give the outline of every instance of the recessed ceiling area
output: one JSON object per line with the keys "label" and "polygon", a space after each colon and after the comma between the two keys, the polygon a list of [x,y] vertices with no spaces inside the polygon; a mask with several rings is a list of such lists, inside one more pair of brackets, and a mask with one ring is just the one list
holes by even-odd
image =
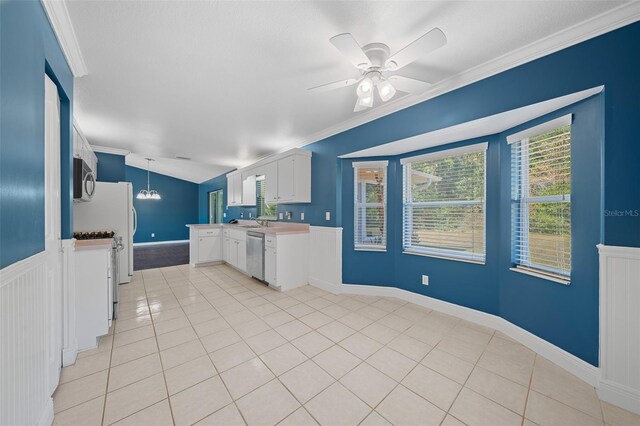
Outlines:
{"label": "recessed ceiling area", "polygon": [[90,144],[130,151],[135,158],[154,157],[160,172],[165,162],[168,174],[198,183],[287,148],[305,145],[327,135],[327,129],[345,129],[399,109],[422,97],[399,93],[384,105],[354,114],[355,87],[348,87],[316,95],[306,89],[340,79],[359,77],[359,70],[349,63],[328,40],[335,35],[349,31],[361,45],[379,41],[389,45],[392,54],[436,26],[447,36],[447,45],[402,69],[397,74],[433,83],[433,89],[460,74],[626,3],[612,1],[434,2],[297,2],[67,1],[67,6],[89,74],[75,80],[74,115]]}

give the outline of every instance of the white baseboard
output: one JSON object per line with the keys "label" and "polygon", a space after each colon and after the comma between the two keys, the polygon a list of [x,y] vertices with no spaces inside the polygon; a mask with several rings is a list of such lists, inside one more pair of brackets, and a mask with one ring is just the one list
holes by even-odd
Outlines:
{"label": "white baseboard", "polygon": [[189,243],[189,242],[188,238],[187,240],[178,240],[162,241],[152,242],[134,243],[133,245],[134,247],[143,246],[152,246],[159,245],[174,244]]}
{"label": "white baseboard", "polygon": [[637,414],[640,414],[640,393],[633,389],[605,380],[601,380],[597,390],[598,395],[601,400],[605,401]]}
{"label": "white baseboard", "polygon": [[54,410],[53,399],[49,398],[46,403],[37,424],[39,426],[49,426],[53,424],[54,416]]}
{"label": "white baseboard", "polygon": [[564,350],[498,316],[490,314],[394,287],[347,284],[336,286],[310,279],[310,284],[335,294],[356,294],[373,296],[392,297],[409,302],[487,327],[495,329],[505,334],[593,386],[598,387],[600,375],[599,369]]}

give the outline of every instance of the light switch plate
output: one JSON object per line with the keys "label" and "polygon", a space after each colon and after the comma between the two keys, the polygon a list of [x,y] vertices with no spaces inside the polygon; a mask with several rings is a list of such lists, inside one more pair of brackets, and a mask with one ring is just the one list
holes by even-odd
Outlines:
{"label": "light switch plate", "polygon": [[301,220],[304,220],[305,215],[304,212],[301,212],[300,217]]}
{"label": "light switch plate", "polygon": [[429,284],[429,276],[427,275],[422,275],[422,284],[428,286]]}
{"label": "light switch plate", "polygon": [[283,214],[281,211],[279,214],[279,219],[282,220],[283,218]]}
{"label": "light switch plate", "polygon": [[325,214],[325,217],[327,221],[330,221],[331,219],[330,220],[331,216],[331,214],[328,210]]}
{"label": "light switch plate", "polygon": [[155,237],[155,233],[151,233],[151,237],[154,238]]}

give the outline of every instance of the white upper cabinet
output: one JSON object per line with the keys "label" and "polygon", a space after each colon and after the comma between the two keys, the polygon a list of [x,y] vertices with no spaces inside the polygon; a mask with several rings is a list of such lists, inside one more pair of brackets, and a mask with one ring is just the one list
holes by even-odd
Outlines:
{"label": "white upper cabinet", "polygon": [[296,195],[295,188],[295,156],[291,156],[284,158],[277,161],[278,176],[277,185],[277,190],[278,194],[277,196],[278,202],[289,202],[294,200]]}
{"label": "white upper cabinet", "polygon": [[265,202],[269,204],[286,203],[311,203],[311,152],[300,149],[294,149],[262,161],[247,168],[227,174],[227,194],[229,206],[256,206],[256,176],[264,175]]}
{"label": "white upper cabinet", "polygon": [[230,206],[239,206],[243,205],[243,187],[242,176],[240,172],[236,172],[231,174],[227,175],[227,204]]}
{"label": "white upper cabinet", "polygon": [[274,204],[278,202],[278,163],[279,162],[275,161],[268,164],[263,167],[262,171],[265,177],[264,181],[265,189],[265,202],[268,204]]}

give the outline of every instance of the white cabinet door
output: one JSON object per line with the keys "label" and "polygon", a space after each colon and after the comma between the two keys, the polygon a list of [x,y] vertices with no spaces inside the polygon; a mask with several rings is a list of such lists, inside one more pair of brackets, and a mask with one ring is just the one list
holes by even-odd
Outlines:
{"label": "white cabinet door", "polygon": [[281,202],[292,201],[295,197],[295,159],[293,155],[285,158],[278,160],[277,164],[278,172],[277,186],[278,190],[278,201]]}
{"label": "white cabinet door", "polygon": [[235,195],[233,185],[234,187],[234,181],[233,176],[227,176],[227,205],[234,205],[235,203],[235,198],[234,200]]}
{"label": "white cabinet door", "polygon": [[198,262],[201,263],[211,262],[215,261],[220,260],[221,256],[220,239],[219,237],[208,236],[199,238],[198,249]]}
{"label": "white cabinet door", "polygon": [[242,204],[246,206],[256,206],[256,180],[255,175],[251,175],[253,176],[248,176],[242,180]]}
{"label": "white cabinet door", "polygon": [[238,267],[238,241],[233,239],[230,239],[229,250],[229,258],[228,263],[235,267]]}
{"label": "white cabinet door", "polygon": [[247,268],[246,259],[247,261],[246,254],[246,241],[237,241],[237,263],[235,266],[239,269],[246,272]]}
{"label": "white cabinet door", "polygon": [[242,175],[239,173],[235,175],[234,174],[233,178],[234,184],[233,182],[234,200],[235,205],[242,205],[243,203],[243,190]]}
{"label": "white cabinet door", "polygon": [[230,263],[230,251],[231,247],[230,238],[226,237],[223,240],[223,260],[228,263]]}
{"label": "white cabinet door", "polygon": [[278,203],[278,163],[275,161],[268,164],[264,167],[264,174],[265,178],[264,182],[265,188],[265,202],[269,204],[270,203]]}
{"label": "white cabinet door", "polygon": [[277,285],[276,274],[276,248],[270,247],[265,247],[265,281],[273,285]]}

